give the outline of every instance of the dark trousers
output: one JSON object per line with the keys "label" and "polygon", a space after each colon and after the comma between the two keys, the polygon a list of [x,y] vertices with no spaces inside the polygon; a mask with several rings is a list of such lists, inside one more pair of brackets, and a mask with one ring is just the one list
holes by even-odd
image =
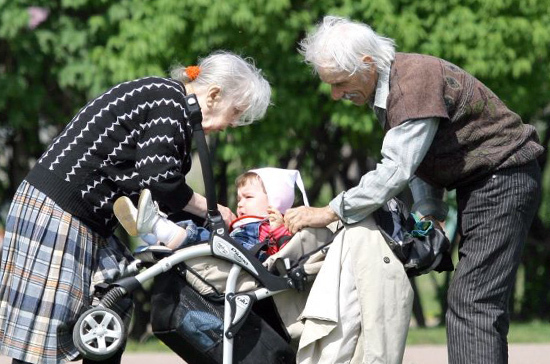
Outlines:
{"label": "dark trousers", "polygon": [[507,337],[509,326],[509,301],[527,234],[538,207],[541,193],[540,172],[538,164],[534,161],[527,165],[499,170],[487,178],[457,190],[458,216],[459,231],[461,238],[459,249],[459,260],[448,293],[448,310],[446,314],[449,364],[508,363]]}

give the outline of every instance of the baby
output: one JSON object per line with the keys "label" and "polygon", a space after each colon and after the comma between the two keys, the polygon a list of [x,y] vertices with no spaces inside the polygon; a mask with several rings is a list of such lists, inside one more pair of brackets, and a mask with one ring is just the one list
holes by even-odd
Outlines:
{"label": "baby", "polygon": [[[302,193],[304,205],[308,205],[307,199],[301,177],[297,170],[293,170],[274,168],[262,168],[248,171],[236,178],[237,196],[237,219],[230,224],[230,236],[249,250],[253,251],[258,258],[263,261],[267,256],[276,253],[292,236],[283,224],[283,214],[294,203],[294,185],[296,184]],[[128,197],[121,197],[115,203],[114,211],[120,222],[131,235],[138,235],[149,244],[161,243],[172,249],[177,249],[189,244],[209,239],[210,232],[204,228],[198,226],[190,220],[174,223],[161,213],[152,199],[150,191],[146,189],[141,192],[137,211]]]}

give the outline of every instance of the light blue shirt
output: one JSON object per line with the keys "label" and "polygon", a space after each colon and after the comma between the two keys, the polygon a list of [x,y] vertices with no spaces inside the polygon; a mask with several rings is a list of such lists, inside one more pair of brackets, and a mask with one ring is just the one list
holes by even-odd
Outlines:
{"label": "light blue shirt", "polygon": [[[363,175],[358,185],[337,195],[329,204],[342,221],[349,224],[361,221],[405,188],[409,182],[415,203],[412,211],[417,211],[424,215],[432,215],[443,221],[448,211],[447,205],[441,200],[444,190],[433,187],[414,175],[416,170],[424,158],[433,140],[440,120],[436,118],[427,119],[409,120],[389,130],[384,138],[381,150],[382,159],[375,169]],[[389,73],[380,73],[377,84],[373,109],[383,127],[386,121],[386,103],[389,92]]]}

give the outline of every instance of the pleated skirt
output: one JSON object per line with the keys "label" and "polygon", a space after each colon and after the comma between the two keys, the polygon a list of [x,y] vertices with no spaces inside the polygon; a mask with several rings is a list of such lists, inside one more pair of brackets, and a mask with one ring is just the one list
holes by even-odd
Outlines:
{"label": "pleated skirt", "polygon": [[25,181],[19,187],[10,207],[6,223],[6,231],[2,246],[0,272],[0,354],[31,363],[53,364],[75,359],[79,354],[72,341],[72,327],[82,312],[89,308],[92,301],[94,285],[103,282],[110,282],[119,278],[125,267],[132,259],[126,247],[115,237],[105,238],[96,233],[78,219],[62,209],[43,193]]}

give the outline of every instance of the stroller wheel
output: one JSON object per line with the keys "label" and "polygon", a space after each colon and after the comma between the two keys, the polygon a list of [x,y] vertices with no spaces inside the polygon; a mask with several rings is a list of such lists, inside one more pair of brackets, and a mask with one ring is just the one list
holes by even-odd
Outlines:
{"label": "stroller wheel", "polygon": [[95,307],[84,312],[77,321],[73,330],[73,340],[76,347],[83,357],[96,361],[104,360],[109,358],[117,352],[124,342],[125,338],[125,328],[122,320],[118,314],[110,309],[102,307]]}

